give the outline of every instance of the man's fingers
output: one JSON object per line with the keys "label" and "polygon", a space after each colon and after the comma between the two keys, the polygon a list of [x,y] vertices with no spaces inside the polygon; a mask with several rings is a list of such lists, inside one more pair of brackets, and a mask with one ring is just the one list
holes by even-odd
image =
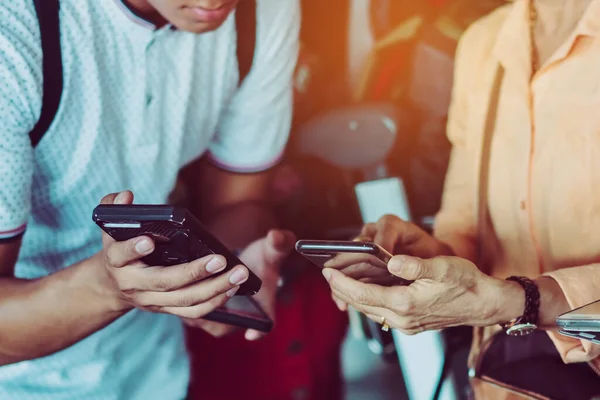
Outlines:
{"label": "man's fingers", "polygon": [[348,302],[346,307],[350,306],[354,308],[355,310],[364,314],[381,315],[390,311],[385,308],[373,306],[365,304],[358,303],[354,303],[352,299],[348,297],[343,293],[332,290],[335,296],[339,297],[343,301]]}
{"label": "man's fingers", "polygon": [[[241,274],[247,275],[247,269],[241,266],[238,266],[228,273],[209,279],[203,279],[211,274],[204,271],[187,276],[191,278],[197,279],[196,283],[189,285],[177,290],[167,291],[138,291],[131,298],[135,303],[145,307],[153,306],[168,307],[192,307],[207,302],[216,297],[226,293],[229,298],[233,296],[239,287],[239,285],[233,283],[231,278]],[[161,282],[160,285],[164,288],[165,282],[158,280],[154,283]],[[162,270],[167,271],[173,267],[167,267]]]}
{"label": "man's fingers", "polygon": [[[137,283],[132,289],[143,291],[160,292],[165,292],[174,291],[207,278],[221,272],[226,266],[226,260],[221,256],[216,256],[212,255],[191,262],[175,266],[163,267],[143,267],[129,270],[133,282]],[[247,268],[240,265],[222,276],[231,282],[232,286],[238,286],[248,280],[249,272]]]}
{"label": "man's fingers", "polygon": [[[133,193],[130,191],[122,191],[124,192],[112,193],[107,195],[102,198],[100,202],[101,205],[124,204],[125,205],[133,203],[134,197]],[[103,230],[102,235],[102,239],[104,247],[106,247],[115,241],[107,234]]]}
{"label": "man's fingers", "polygon": [[161,307],[157,309],[161,312],[166,313],[189,319],[197,319],[202,318],[211,312],[223,306],[230,298],[225,292],[207,301],[197,305],[189,307]]}
{"label": "man's fingers", "polygon": [[145,236],[140,237],[121,242],[114,242],[108,245],[106,252],[106,256],[108,264],[116,268],[121,268],[153,252],[154,250],[154,244],[153,240]]}
{"label": "man's fingers", "polygon": [[260,339],[267,335],[266,334],[262,332],[254,330],[247,330],[245,333],[245,339],[249,341],[255,341]]}
{"label": "man's fingers", "polygon": [[372,284],[366,284],[345,276],[344,274],[336,270],[330,269],[324,269],[323,273],[336,297],[349,304],[356,305],[358,304],[379,307],[384,307],[388,306],[388,288]]}
{"label": "man's fingers", "polygon": [[373,241],[376,234],[377,230],[376,224],[372,223],[367,223],[369,224],[364,225],[359,236],[354,240],[356,241]]}
{"label": "man's fingers", "polygon": [[123,191],[121,192],[108,194],[101,199],[100,204],[105,205],[118,204],[125,205],[133,203],[134,196],[131,191]]}
{"label": "man's fingers", "polygon": [[387,215],[381,218],[380,218],[376,225],[376,231],[374,237],[374,242],[393,254],[397,243],[400,238],[399,226],[402,227],[403,223],[398,217]]}

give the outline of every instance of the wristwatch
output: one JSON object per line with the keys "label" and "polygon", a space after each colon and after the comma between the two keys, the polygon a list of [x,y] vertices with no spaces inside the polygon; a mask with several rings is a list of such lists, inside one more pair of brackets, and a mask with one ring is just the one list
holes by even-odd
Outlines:
{"label": "wristwatch", "polygon": [[539,290],[535,282],[528,278],[512,276],[506,279],[519,283],[523,288],[525,292],[525,307],[523,315],[513,320],[501,325],[508,336],[524,336],[533,333],[537,328],[538,317],[540,302],[540,297]]}

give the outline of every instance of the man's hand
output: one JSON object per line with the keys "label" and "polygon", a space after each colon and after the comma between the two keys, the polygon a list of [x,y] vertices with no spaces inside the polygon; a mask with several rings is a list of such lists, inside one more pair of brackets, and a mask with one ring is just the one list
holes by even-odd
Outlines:
{"label": "man's hand", "polygon": [[[248,278],[250,272],[243,266],[237,266],[226,274],[210,277],[226,269],[226,263],[224,257],[217,255],[212,255],[184,264],[166,267],[145,265],[140,259],[154,251],[154,243],[149,237],[139,237],[118,243],[103,232],[104,250],[96,255],[99,276],[97,289],[105,295],[103,297],[110,300],[115,311],[125,311],[132,308],[137,308],[153,312],[166,313],[186,318],[196,319],[201,318],[227,302]],[[102,204],[132,204],[134,195],[130,192],[108,195],[102,200]]]}
{"label": "man's hand", "polygon": [[[363,241],[372,242],[380,246],[392,254],[409,255],[424,258],[430,258],[444,255],[449,256],[453,254],[450,248],[433,237],[416,225],[392,215],[385,215],[375,223],[370,223],[365,225],[356,241]],[[385,263],[360,261],[352,264],[353,255],[346,255],[330,261],[326,266],[339,270],[347,276],[366,283],[375,283],[387,286],[397,284],[387,270]],[[347,304],[333,294],[333,298],[339,309],[343,311],[347,309]]]}
{"label": "man's hand", "polygon": [[427,260],[409,256],[395,256],[388,264],[389,272],[398,277],[414,281],[410,286],[397,286],[387,287],[359,282],[333,269],[326,269],[322,272],[331,286],[334,296],[364,313],[377,323],[382,323],[384,319],[386,324],[409,334],[461,325],[478,326],[486,326],[508,321],[522,314],[524,303],[524,292],[517,283],[492,278],[480,272],[474,264],[467,260],[455,257],[438,257]]}
{"label": "man's hand", "polygon": [[[270,318],[274,319],[275,315],[275,306],[278,280],[280,276],[279,272],[282,263],[293,248],[295,241],[295,237],[293,233],[287,231],[271,230],[267,236],[252,243],[241,253],[240,258],[262,281],[262,286],[260,292],[254,297]],[[214,336],[222,336],[237,329],[230,326],[209,321],[199,320],[194,321],[184,320],[188,325],[201,328]],[[264,336],[264,333],[252,330],[248,330],[245,334],[246,340],[257,340]]]}

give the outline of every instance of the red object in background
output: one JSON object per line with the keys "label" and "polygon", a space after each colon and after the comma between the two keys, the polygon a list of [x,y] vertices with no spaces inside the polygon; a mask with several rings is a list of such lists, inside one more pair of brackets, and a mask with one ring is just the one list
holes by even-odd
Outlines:
{"label": "red object in background", "polygon": [[189,400],[227,400],[231,399],[260,400],[342,400],[341,349],[347,326],[346,314],[338,311],[331,298],[330,291],[317,267],[306,271],[281,293],[277,311],[277,321],[274,330],[265,338],[257,342],[247,342],[241,333],[224,338],[216,339],[197,329],[187,329],[188,347],[192,357],[192,375]]}

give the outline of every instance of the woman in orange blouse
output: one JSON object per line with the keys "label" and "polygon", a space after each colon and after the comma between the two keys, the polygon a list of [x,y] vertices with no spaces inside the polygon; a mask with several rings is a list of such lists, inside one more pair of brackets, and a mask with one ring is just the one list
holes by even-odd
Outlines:
{"label": "woman in orange blouse", "polygon": [[[546,329],[564,361],[570,363],[591,361],[596,367],[600,366],[600,346],[565,337],[553,332],[556,316],[600,298],[600,115],[600,0],[515,0],[472,25],[461,40],[457,54],[454,88],[448,128],[453,150],[441,210],[436,219],[435,233],[432,237],[413,225],[393,217],[385,217],[376,224],[366,226],[362,234],[396,254],[388,266],[392,274],[415,281],[410,287],[373,285],[373,272],[364,280],[366,272],[355,267],[344,274],[332,269],[323,270],[339,303],[349,303],[379,322],[409,333],[460,325],[487,327],[485,336],[499,330],[499,324],[527,322]],[[540,294],[539,308],[525,294],[526,281],[505,280],[509,276],[530,277]],[[483,186],[488,229],[482,237],[478,206]],[[482,156],[484,132],[492,130],[489,157]],[[539,311],[535,321],[531,320],[533,307]],[[526,299],[531,306],[525,313]],[[490,115],[495,116],[490,129]]]}

